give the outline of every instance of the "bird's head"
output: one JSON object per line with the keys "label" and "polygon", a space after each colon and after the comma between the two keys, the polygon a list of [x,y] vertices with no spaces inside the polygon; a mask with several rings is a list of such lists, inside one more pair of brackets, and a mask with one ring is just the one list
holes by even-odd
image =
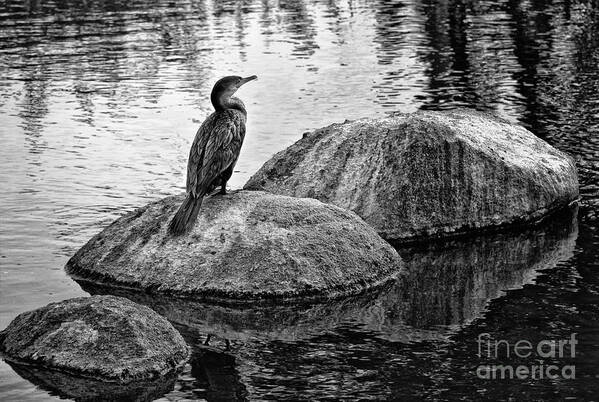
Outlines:
{"label": "bird's head", "polygon": [[244,78],[237,76],[227,76],[220,79],[216,82],[212,90],[211,97],[212,102],[217,109],[219,105],[224,105],[227,101],[241,86],[250,81],[257,79],[257,76],[253,75],[248,77]]}

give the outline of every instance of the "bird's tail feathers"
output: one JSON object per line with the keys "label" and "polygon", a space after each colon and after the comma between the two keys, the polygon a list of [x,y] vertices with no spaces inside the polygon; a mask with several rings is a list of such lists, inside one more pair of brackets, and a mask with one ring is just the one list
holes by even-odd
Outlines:
{"label": "bird's tail feathers", "polygon": [[202,195],[195,197],[190,194],[188,194],[169,224],[169,232],[174,235],[180,235],[188,231],[192,227],[196,220],[202,204],[203,199]]}

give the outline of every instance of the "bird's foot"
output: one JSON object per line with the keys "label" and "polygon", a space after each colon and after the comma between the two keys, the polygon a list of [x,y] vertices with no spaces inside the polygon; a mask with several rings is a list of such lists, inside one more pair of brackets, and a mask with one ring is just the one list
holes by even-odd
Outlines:
{"label": "bird's foot", "polygon": [[225,195],[227,194],[226,187],[224,186],[222,186],[219,192],[220,195]]}

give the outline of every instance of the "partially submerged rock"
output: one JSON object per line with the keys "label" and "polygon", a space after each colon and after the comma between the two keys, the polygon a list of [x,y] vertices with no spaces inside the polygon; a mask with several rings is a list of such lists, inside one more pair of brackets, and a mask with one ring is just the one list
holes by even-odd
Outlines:
{"label": "partially submerged rock", "polygon": [[194,228],[186,235],[174,237],[167,232],[168,223],[183,200],[182,196],[170,197],[150,204],[119,219],[93,238],[67,263],[66,271],[77,279],[110,286],[122,286],[154,292],[246,303],[260,299],[326,297],[356,293],[387,280],[400,270],[402,263],[396,251],[380,238],[373,229],[352,212],[311,199],[302,199],[257,192],[240,191],[223,196],[206,197]]}
{"label": "partially submerged rock", "polygon": [[572,257],[578,232],[576,214],[574,209],[565,211],[546,223],[524,231],[486,234],[474,238],[437,242],[417,247],[399,248],[400,254],[404,258],[406,266],[396,279],[384,285],[358,295],[317,303],[273,303],[254,306],[225,306],[194,300],[169,297],[164,295],[149,295],[144,292],[98,286],[85,282],[79,282],[84,290],[92,294],[112,294],[121,295],[148,306],[167,318],[192,345],[209,334],[226,339],[242,341],[261,339],[292,341],[304,340],[333,331],[348,322],[377,334],[377,337],[400,342],[412,342],[443,338],[447,333],[482,316],[490,300],[500,297],[509,289],[519,288],[534,281],[539,271],[555,268],[558,264]]}
{"label": "partially submerged rock", "polygon": [[468,110],[449,112],[422,112],[379,119],[363,119],[329,126],[307,134],[292,146],[274,156],[245,184],[245,189],[266,191],[290,196],[314,198],[354,211],[387,239],[406,240],[452,235],[477,230],[533,222],[567,205],[578,197],[577,173],[573,160],[523,128],[487,114]]}
{"label": "partially submerged rock", "polygon": [[36,367],[61,371],[80,377],[90,378],[95,380],[128,383],[162,378],[171,374],[186,362],[189,352],[185,341],[166,319],[147,307],[136,304],[125,298],[112,296],[94,296],[85,298],[77,298],[55,303],[18,315],[0,335],[0,350],[6,359],[19,365],[32,365]]}

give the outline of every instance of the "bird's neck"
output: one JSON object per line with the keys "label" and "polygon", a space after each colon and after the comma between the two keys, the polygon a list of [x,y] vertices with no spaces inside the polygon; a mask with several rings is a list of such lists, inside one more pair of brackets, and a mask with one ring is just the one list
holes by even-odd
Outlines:
{"label": "bird's neck", "polygon": [[247,115],[247,112],[243,103],[239,98],[233,97],[225,97],[211,96],[211,101],[216,111],[221,111],[229,109],[235,109],[241,111],[245,115]]}

